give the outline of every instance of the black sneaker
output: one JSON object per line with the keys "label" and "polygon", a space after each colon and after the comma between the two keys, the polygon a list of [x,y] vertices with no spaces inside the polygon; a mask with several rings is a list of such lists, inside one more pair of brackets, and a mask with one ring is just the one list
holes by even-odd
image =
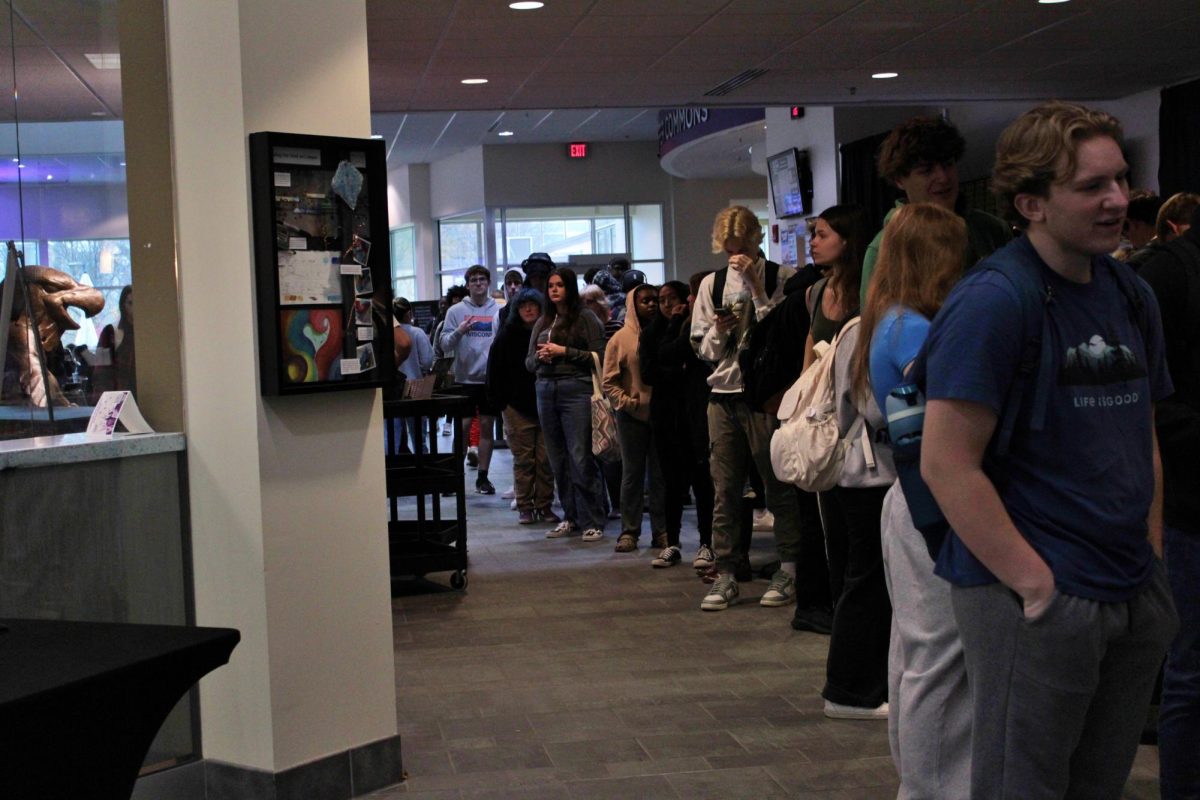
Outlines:
{"label": "black sneaker", "polygon": [[489,495],[493,495],[497,492],[494,486],[487,478],[479,477],[476,482],[476,492],[480,494]]}
{"label": "black sneaker", "polygon": [[817,606],[809,606],[803,607],[797,606],[790,626],[795,630],[812,632],[829,636],[832,632],[832,624],[833,620],[831,611],[827,607]]}

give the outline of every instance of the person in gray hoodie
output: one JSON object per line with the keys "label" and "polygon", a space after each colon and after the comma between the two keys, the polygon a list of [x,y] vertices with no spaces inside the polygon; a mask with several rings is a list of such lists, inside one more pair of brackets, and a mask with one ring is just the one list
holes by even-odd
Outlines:
{"label": "person in gray hoodie", "polygon": [[457,393],[465,395],[472,400],[462,419],[464,440],[468,435],[472,418],[478,413],[480,422],[480,437],[478,451],[477,493],[490,495],[495,493],[495,486],[487,479],[493,447],[493,434],[496,411],[487,401],[486,382],[488,355],[498,329],[499,305],[490,297],[491,276],[489,270],[481,265],[472,265],[465,274],[469,297],[448,309],[440,340],[443,353],[454,356],[453,370]]}

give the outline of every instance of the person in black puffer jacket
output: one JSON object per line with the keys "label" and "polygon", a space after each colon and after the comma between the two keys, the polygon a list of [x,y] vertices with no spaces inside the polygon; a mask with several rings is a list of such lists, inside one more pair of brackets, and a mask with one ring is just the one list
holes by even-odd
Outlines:
{"label": "person in black puffer jacket", "polygon": [[514,487],[520,524],[531,524],[537,521],[560,522],[551,508],[553,500],[553,478],[538,417],[534,375],[525,368],[525,360],[533,327],[543,312],[543,296],[538,290],[526,288],[518,291],[511,301],[512,313],[508,314],[489,352],[486,383],[489,403],[502,411],[507,440],[513,459]]}

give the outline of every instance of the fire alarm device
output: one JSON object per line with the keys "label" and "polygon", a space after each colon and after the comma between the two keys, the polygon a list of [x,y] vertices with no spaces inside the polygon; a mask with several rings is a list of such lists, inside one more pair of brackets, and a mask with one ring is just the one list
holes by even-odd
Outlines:
{"label": "fire alarm device", "polygon": [[803,106],[794,105],[790,107],[790,118],[794,120],[803,118],[805,114],[805,110]]}

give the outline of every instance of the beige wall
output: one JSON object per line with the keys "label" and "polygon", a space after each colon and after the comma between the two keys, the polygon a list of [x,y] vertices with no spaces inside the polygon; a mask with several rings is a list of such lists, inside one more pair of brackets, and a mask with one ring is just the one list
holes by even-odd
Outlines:
{"label": "beige wall", "polygon": [[277,771],[396,733],[394,676],[387,552],[381,406],[376,390],[268,400],[258,395],[246,134],[264,130],[366,137],[370,134],[364,1],[354,0],[167,0],[175,163],[186,431],[188,435],[197,622],[240,628],[243,637],[230,665],[202,683],[203,746],[208,758]]}

